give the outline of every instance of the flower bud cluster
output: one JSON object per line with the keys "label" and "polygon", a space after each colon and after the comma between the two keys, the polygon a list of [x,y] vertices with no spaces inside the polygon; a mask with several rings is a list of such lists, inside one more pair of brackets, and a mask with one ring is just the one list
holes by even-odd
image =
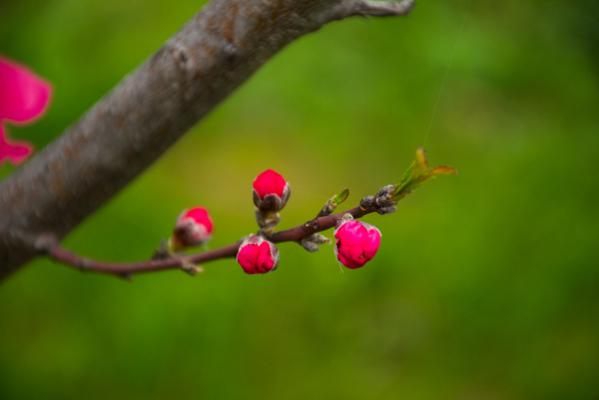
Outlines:
{"label": "flower bud cluster", "polygon": [[260,228],[259,235],[250,235],[240,244],[237,256],[237,261],[245,272],[249,274],[262,274],[275,270],[278,262],[279,252],[275,245],[266,239],[263,235],[271,233],[280,220],[279,212],[285,207],[290,195],[290,185],[281,174],[271,169],[267,169],[258,175],[254,180],[252,185],[253,191],[253,201],[256,208],[255,213],[257,223]]}
{"label": "flower bud cluster", "polygon": [[[237,260],[245,272],[249,274],[257,274],[269,272],[275,269],[278,261],[278,251],[275,245],[267,240],[262,234],[268,235],[281,219],[279,213],[288,201],[290,194],[290,186],[283,176],[272,169],[268,169],[257,176],[253,183],[253,198],[256,209],[256,219],[261,229],[260,235],[251,235],[242,242],[238,251]],[[353,219],[348,213],[339,222],[335,232],[335,253],[339,261],[345,266],[351,269],[360,268],[375,256],[380,244],[381,234],[377,228]],[[372,197],[372,205],[389,212],[394,205],[391,198],[393,190],[391,186],[381,189],[377,195]],[[300,244],[309,252],[316,252],[321,245],[330,242],[327,237],[319,233],[313,233],[300,240]],[[316,218],[330,215],[337,206],[347,198],[349,191],[345,190],[339,194],[330,198]]]}
{"label": "flower bud cluster", "polygon": [[[258,234],[252,234],[243,239],[237,250],[236,260],[246,274],[264,274],[276,269],[279,259],[279,252],[275,244],[268,240],[280,218],[279,212],[285,207],[290,195],[290,186],[283,176],[272,169],[268,169],[257,176],[253,182],[253,201],[255,206],[256,220],[260,228]],[[349,214],[345,214],[338,222],[334,232],[335,242],[335,254],[340,263],[351,269],[360,268],[374,257],[380,245],[381,234],[378,229],[370,225],[356,220]],[[205,244],[212,236],[214,224],[207,210],[201,206],[183,211],[177,220],[171,237],[168,243],[168,253],[172,254],[189,247]],[[314,230],[298,241],[307,251],[314,252],[322,245],[329,242],[329,238],[315,231],[319,218],[326,218],[347,198],[349,191],[346,190],[328,200],[315,219],[309,222],[314,224]],[[379,209],[385,213],[394,211],[393,193],[394,187],[390,185],[381,189],[377,194],[363,199],[360,205],[366,209]],[[183,269],[189,272],[197,272],[198,268],[186,263]]]}

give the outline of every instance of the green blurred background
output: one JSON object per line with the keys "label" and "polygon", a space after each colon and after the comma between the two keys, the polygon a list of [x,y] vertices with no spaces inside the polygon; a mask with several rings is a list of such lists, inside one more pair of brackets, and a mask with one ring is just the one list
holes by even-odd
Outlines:
{"label": "green blurred background", "polygon": [[[192,278],[178,271],[140,276],[130,283],[109,277],[81,274],[41,258],[0,285],[0,399],[125,399],[204,398],[309,399],[599,399],[599,180],[599,7],[596,1],[420,1],[410,18],[349,20],[332,24],[291,44],[124,191],[70,235],[65,244],[83,254],[107,260],[137,260],[148,256],[184,207],[199,204],[210,208],[217,225],[211,247],[227,244],[254,230],[250,185],[255,174],[270,166],[282,172],[292,184],[294,194],[284,213],[282,226],[296,225],[310,216],[336,191],[350,186],[354,202],[385,184],[397,181],[419,145],[426,145],[432,163],[447,163],[459,168],[460,177],[442,177],[406,199],[392,217],[368,216],[384,233],[378,257],[360,271],[341,270],[329,245],[313,256],[292,244],[282,245],[279,271],[265,276],[246,276],[232,259],[208,264],[204,275]],[[3,0],[0,4],[0,53],[27,64],[56,88],[50,112],[35,125],[10,129],[12,137],[29,139],[39,148],[50,142],[123,77],[146,58],[199,9],[201,2],[190,0]],[[3,165],[0,177],[9,175],[14,168]]]}

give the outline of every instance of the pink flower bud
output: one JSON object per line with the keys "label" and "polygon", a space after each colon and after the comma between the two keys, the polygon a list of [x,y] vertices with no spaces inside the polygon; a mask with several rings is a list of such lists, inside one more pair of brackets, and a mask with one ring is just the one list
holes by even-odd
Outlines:
{"label": "pink flower bud", "polygon": [[253,196],[254,204],[262,211],[279,211],[284,207],[289,197],[290,193],[289,185],[282,175],[271,169],[267,169],[256,177],[253,183]]}
{"label": "pink flower bud", "polygon": [[174,248],[196,246],[204,243],[210,239],[213,229],[213,222],[207,210],[201,207],[194,207],[183,212],[177,220],[172,239]]}
{"label": "pink flower bud", "polygon": [[375,227],[366,223],[352,219],[344,221],[335,229],[334,234],[336,241],[335,253],[338,259],[342,264],[351,269],[359,268],[374,257],[380,245],[381,237],[381,232]]}
{"label": "pink flower bud", "polygon": [[277,265],[279,256],[278,250],[274,244],[260,236],[255,235],[251,235],[243,241],[240,246],[237,255],[237,260],[240,265],[247,274],[261,274],[269,272],[275,269]]}

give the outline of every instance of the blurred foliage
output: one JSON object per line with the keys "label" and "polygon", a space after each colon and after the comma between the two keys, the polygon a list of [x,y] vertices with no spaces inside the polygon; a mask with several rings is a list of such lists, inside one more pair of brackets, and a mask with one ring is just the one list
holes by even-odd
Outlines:
{"label": "blurred foliage", "polygon": [[[212,247],[228,243],[254,230],[250,186],[253,176],[269,166],[280,171],[291,181],[294,193],[283,215],[283,227],[295,224],[316,213],[326,199],[346,186],[352,190],[348,205],[385,184],[397,182],[419,144],[427,147],[432,164],[445,163],[458,167],[461,176],[438,179],[402,201],[396,215],[367,217],[383,231],[383,244],[376,258],[362,270],[341,272],[330,247],[312,255],[293,245],[281,246],[281,268],[268,276],[245,276],[232,259],[208,265],[206,273],[195,278],[175,272],[139,276],[130,283],[108,277],[81,274],[40,259],[0,286],[0,399],[161,399],[165,398],[354,399],[596,399],[599,395],[599,211],[599,184],[595,174],[599,151],[598,13],[596,1],[421,1],[409,19],[356,19],[335,23],[290,45],[122,193],[69,236],[66,245],[84,254],[108,260],[130,260],[148,257],[160,239],[168,234],[181,208],[200,203],[211,210],[217,225]],[[9,128],[13,137],[31,140],[41,149],[153,51],[198,10],[198,1],[123,0],[5,0],[0,3],[0,53],[27,64],[55,85],[53,104],[47,116],[32,126]],[[2,166],[0,176],[11,174],[12,167]]]}

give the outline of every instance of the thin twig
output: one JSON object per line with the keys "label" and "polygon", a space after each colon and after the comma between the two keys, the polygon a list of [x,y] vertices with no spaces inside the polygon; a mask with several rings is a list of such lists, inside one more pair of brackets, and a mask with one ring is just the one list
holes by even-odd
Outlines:
{"label": "thin twig", "polygon": [[[135,274],[168,270],[173,269],[181,269],[186,263],[201,264],[219,259],[232,258],[236,256],[241,241],[216,249],[183,257],[173,257],[165,259],[151,260],[127,263],[118,263],[104,262],[85,258],[70,251],[61,246],[58,242],[52,238],[45,237],[39,246],[46,255],[53,260],[80,270],[119,276],[127,278]],[[305,223],[289,229],[273,233],[266,238],[274,243],[293,242],[299,242],[308,236],[334,227],[344,214],[350,214],[355,218],[360,218],[370,213],[378,211],[374,208],[368,210],[359,206],[344,212],[316,218]]]}
{"label": "thin twig", "polygon": [[[358,206],[340,213],[325,215],[321,215],[323,211],[316,217],[303,224],[286,230],[275,232],[261,228],[259,233],[274,243],[295,242],[301,245],[309,251],[315,251],[317,247],[306,245],[304,239],[310,241],[310,236],[336,226],[341,219],[348,214],[357,219],[371,213],[376,212],[382,215],[395,212],[397,202],[427,181],[439,175],[456,174],[457,172],[454,168],[447,166],[430,167],[423,148],[419,148],[416,152],[416,158],[409,168],[399,184],[393,184],[384,186],[374,195],[364,197]],[[45,254],[54,260],[81,270],[115,275],[127,278],[134,274],[160,271],[170,269],[181,269],[188,273],[196,273],[200,269],[193,267],[199,264],[219,259],[236,257],[241,241],[213,250],[187,256],[178,255],[168,258],[129,263],[109,263],[84,258],[61,247],[56,237],[48,234],[37,237],[33,246],[37,251]],[[337,205],[344,201],[349,192],[345,191],[329,199],[323,208],[324,212],[332,212]],[[315,241],[314,245],[322,244]]]}

